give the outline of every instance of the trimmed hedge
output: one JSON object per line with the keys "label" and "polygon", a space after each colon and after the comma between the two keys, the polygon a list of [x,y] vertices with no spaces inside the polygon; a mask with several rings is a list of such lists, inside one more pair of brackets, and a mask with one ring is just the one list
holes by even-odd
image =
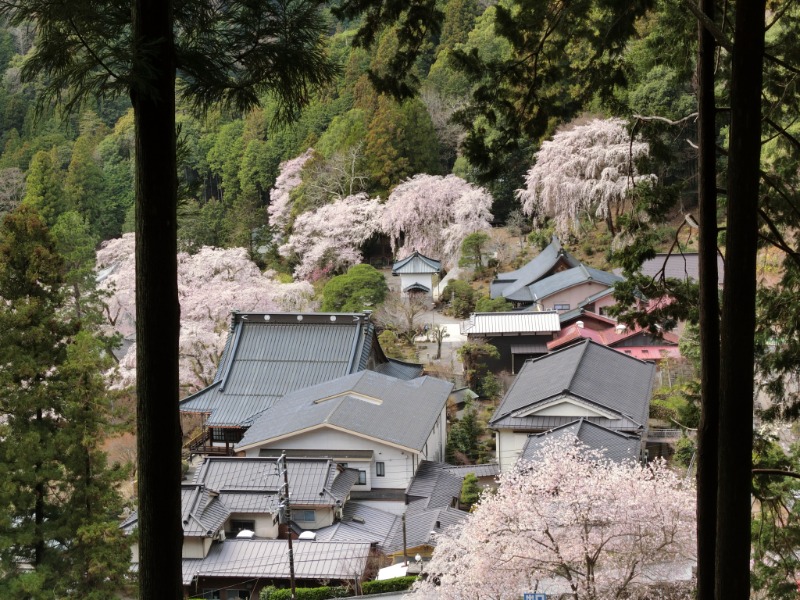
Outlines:
{"label": "trimmed hedge", "polygon": [[[348,588],[344,587],[330,587],[324,586],[313,588],[296,588],[296,600],[327,600],[331,598],[337,598],[349,596],[350,592]],[[260,600],[291,600],[291,590],[288,588],[277,588],[269,586],[262,589],[259,596]]]}
{"label": "trimmed hedge", "polygon": [[[362,594],[367,595],[401,591],[409,589],[417,579],[416,575],[393,578],[381,581],[367,581],[362,584]],[[318,587],[314,588],[296,588],[296,600],[325,600],[346,597],[351,595],[351,589],[347,587]],[[291,600],[291,590],[287,588],[276,588],[272,585],[262,589],[259,595],[259,600]]]}
{"label": "trimmed hedge", "polygon": [[379,581],[367,581],[362,584],[362,591],[364,595],[371,594],[375,594],[401,591],[409,589],[417,579],[416,575],[398,577]]}

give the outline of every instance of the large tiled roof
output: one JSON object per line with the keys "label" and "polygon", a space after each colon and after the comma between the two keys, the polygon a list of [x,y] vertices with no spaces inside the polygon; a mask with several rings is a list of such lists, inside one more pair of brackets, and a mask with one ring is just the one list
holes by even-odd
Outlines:
{"label": "large tiled roof", "polygon": [[[424,545],[435,546],[436,542],[436,535],[451,527],[462,523],[469,517],[469,513],[450,507],[427,508],[426,504],[422,499],[408,504],[406,512],[406,526],[405,537],[406,547],[411,548]],[[403,530],[395,528],[391,537],[386,543],[387,550],[392,553],[403,549]]]}
{"label": "large tiled roof", "polygon": [[501,297],[510,298],[528,286],[549,274],[554,267],[561,261],[567,267],[575,267],[582,263],[563,249],[558,239],[554,236],[551,243],[535,257],[523,267],[515,271],[499,274],[490,286],[490,294],[492,298]]}
{"label": "large tiled roof", "polygon": [[386,359],[375,340],[374,326],[366,313],[320,313],[300,314],[290,313],[252,314],[234,313],[231,330],[213,384],[180,402],[180,411],[208,414],[207,425],[221,427],[248,427],[256,416],[269,409],[284,394],[369,368],[383,369],[400,378],[412,378],[421,375],[421,367]]}
{"label": "large tiled roof", "polygon": [[[662,270],[665,277],[683,280],[699,281],[699,254],[695,252],[671,253],[657,254],[654,258],[644,261],[641,267],[642,274],[651,277],[655,277],[661,274]],[[718,253],[717,258],[718,279],[721,286],[724,281],[724,260]]]}
{"label": "large tiled roof", "polygon": [[626,460],[638,460],[641,446],[641,440],[638,435],[627,434],[609,429],[598,424],[584,419],[580,419],[568,424],[543,433],[530,435],[527,440],[520,456],[520,460],[535,460],[538,453],[547,440],[558,439],[569,437],[585,444],[588,448],[603,451],[605,457],[611,460],[619,462]]}
{"label": "large tiled roof", "polygon": [[[260,506],[271,506],[277,502],[277,495],[283,483],[283,475],[278,468],[276,458],[246,457],[207,457],[196,471],[194,482],[219,492],[224,504],[233,503],[240,507],[250,507],[245,512],[253,512]],[[358,472],[351,469],[341,469],[331,459],[317,458],[287,458],[289,486],[293,503],[306,506],[329,506],[337,501],[343,503],[358,478]],[[232,512],[242,512],[230,506]]]}
{"label": "large tiled roof", "polygon": [[394,263],[392,270],[392,275],[409,274],[433,274],[441,272],[441,262],[423,255],[416,251],[409,256]]}
{"label": "large tiled roof", "polygon": [[547,298],[559,292],[584,283],[598,283],[611,288],[616,282],[624,280],[621,276],[596,269],[582,265],[553,274],[519,290],[513,294],[505,295],[510,300],[524,302],[536,302]]}
{"label": "large tiled roof", "polygon": [[463,480],[463,476],[454,474],[448,469],[449,465],[431,461],[422,461],[406,491],[406,496],[409,502],[421,500],[425,508],[438,508],[451,506],[454,500],[460,497]]}
{"label": "large tiled roof", "polygon": [[453,384],[428,376],[406,381],[370,371],[363,371],[287,394],[279,403],[279,408],[261,416],[255,421],[237,446],[237,450],[244,450],[266,441],[320,426],[328,426],[353,432],[416,451],[422,449],[444,407]]}
{"label": "large tiled roof", "polygon": [[[184,585],[188,585],[198,576],[203,577],[289,579],[289,561],[286,540],[251,539],[247,540],[227,540],[223,543],[213,545],[205,559],[183,559]],[[370,543],[305,541],[297,540],[293,542],[295,578],[307,580],[348,580],[364,573],[370,554]]]}
{"label": "large tiled roof", "polygon": [[638,360],[589,340],[526,362],[489,422],[494,429],[548,429],[566,424],[575,418],[556,416],[523,416],[525,412],[541,404],[564,397],[591,410],[609,413],[614,418],[596,420],[609,428],[637,430],[646,426],[655,366],[651,363]]}
{"label": "large tiled roof", "polygon": [[550,334],[561,330],[559,314],[553,311],[521,312],[473,313],[467,321],[462,322],[461,327],[462,334],[469,335],[493,335],[508,333],[529,334],[534,333]]}

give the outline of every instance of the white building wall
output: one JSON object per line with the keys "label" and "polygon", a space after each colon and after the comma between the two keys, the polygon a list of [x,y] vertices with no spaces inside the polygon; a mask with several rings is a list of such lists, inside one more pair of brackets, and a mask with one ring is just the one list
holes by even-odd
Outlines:
{"label": "white building wall", "polygon": [[498,459],[501,472],[505,472],[511,469],[517,461],[520,455],[528,436],[526,433],[517,433],[505,430],[502,430],[496,433]]}
{"label": "white building wall", "polygon": [[[413,273],[411,274],[400,274],[400,286],[401,292],[413,284],[421,284],[431,291],[433,288],[433,278],[432,274],[417,274]],[[402,295],[405,295],[404,291]]]}
{"label": "white building wall", "polygon": [[225,530],[229,532],[231,531],[230,521],[234,520],[241,521],[254,521],[255,533],[256,537],[270,539],[277,539],[278,535],[278,525],[272,514],[268,513],[232,513],[226,523]]}
{"label": "white building wall", "polygon": [[[334,457],[337,451],[370,450],[374,453],[372,461],[360,461],[356,459],[348,459],[347,467],[365,471],[366,475],[366,485],[354,485],[353,491],[365,491],[384,488],[393,489],[405,489],[413,476],[419,461],[416,455],[392,446],[329,428],[320,428],[271,443],[264,444],[246,451],[246,457],[258,456],[261,448],[296,450],[330,450]],[[376,462],[384,463],[384,476],[376,476]]]}

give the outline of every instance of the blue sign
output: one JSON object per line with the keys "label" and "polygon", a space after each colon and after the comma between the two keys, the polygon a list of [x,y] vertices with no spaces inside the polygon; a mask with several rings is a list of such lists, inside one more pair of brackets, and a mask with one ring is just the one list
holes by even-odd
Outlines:
{"label": "blue sign", "polygon": [[531,592],[523,594],[523,600],[547,600],[547,595],[544,593],[536,593]]}

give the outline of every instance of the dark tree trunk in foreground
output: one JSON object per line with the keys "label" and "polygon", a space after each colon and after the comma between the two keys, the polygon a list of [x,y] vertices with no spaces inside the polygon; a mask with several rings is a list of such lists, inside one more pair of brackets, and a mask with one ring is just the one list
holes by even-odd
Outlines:
{"label": "dark tree trunk in foreground", "polygon": [[177,194],[175,118],[175,61],[172,0],[135,0],[133,7],[134,55],[131,97],[135,115],[136,143],[136,297],[137,371],[137,435],[140,555],[139,570],[139,597],[144,600],[182,598],[181,560],[182,532],[180,518],[180,428],[177,402],[179,393],[178,366],[179,308],[177,290],[176,206]]}
{"label": "dark tree trunk in foreground", "polygon": [[[716,140],[714,82],[715,42],[711,33],[701,24],[699,28],[698,51],[698,97],[699,131],[698,176],[700,280],[700,308],[699,323],[701,360],[701,418],[697,454],[697,538],[698,542],[697,600],[714,600],[714,567],[716,538],[717,465],[719,395],[719,309],[717,255],[717,221]],[[714,0],[702,0],[700,8],[710,19],[714,19]]]}
{"label": "dark tree trunk in foreground", "polygon": [[762,69],[764,52],[765,0],[737,3],[731,79],[731,117],[728,174],[727,247],[721,330],[721,380],[720,385],[717,536],[716,575],[716,599],[727,600],[748,599],[750,591],[749,578],[753,400],[756,270],[760,154]]}

